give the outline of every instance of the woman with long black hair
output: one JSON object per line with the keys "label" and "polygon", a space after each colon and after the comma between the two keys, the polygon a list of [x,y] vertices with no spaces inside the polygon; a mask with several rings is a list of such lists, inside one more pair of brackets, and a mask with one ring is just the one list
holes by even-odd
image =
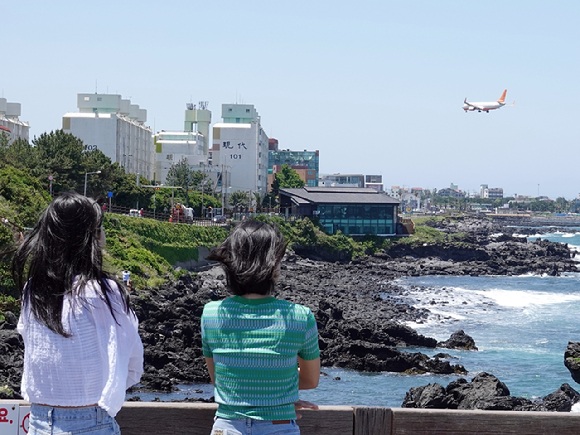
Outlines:
{"label": "woman with long black hair", "polygon": [[102,226],[103,210],[95,201],[74,192],[69,192],[56,197],[41,216],[36,226],[17,250],[13,262],[13,277],[22,294],[22,308],[18,328],[25,344],[24,368],[21,389],[24,399],[31,403],[29,430],[30,435],[65,432],[86,432],[94,435],[119,434],[120,430],[114,418],[124,402],[126,389],[139,381],[143,368],[143,348],[138,333],[138,320],[129,305],[129,296],[124,286],[102,269],[102,250],[105,244],[105,235]]}

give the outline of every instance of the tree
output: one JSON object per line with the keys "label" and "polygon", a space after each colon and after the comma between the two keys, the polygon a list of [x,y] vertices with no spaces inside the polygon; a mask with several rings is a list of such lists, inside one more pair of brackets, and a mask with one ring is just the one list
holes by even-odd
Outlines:
{"label": "tree", "polygon": [[272,190],[276,197],[279,195],[279,188],[300,188],[304,187],[305,183],[300,177],[297,172],[293,169],[287,164],[283,164],[280,171],[275,174],[274,181],[272,184]]}
{"label": "tree", "polygon": [[28,170],[35,165],[36,157],[36,149],[32,147],[28,141],[20,138],[9,144],[9,138],[4,132],[0,134],[0,165],[5,166],[12,166],[21,169],[26,169]]}
{"label": "tree", "polygon": [[62,130],[57,130],[50,133],[44,133],[38,138],[35,137],[32,142],[36,149],[36,165],[31,167],[32,173],[40,179],[45,179],[50,175],[54,175],[53,188],[54,192],[71,190],[82,191],[84,188],[84,176],[85,168],[83,165],[83,152],[85,147],[82,141],[71,134],[66,133]]}
{"label": "tree", "polygon": [[186,205],[189,206],[189,191],[190,187],[197,187],[201,185],[202,190],[203,188],[204,174],[200,171],[191,170],[187,158],[184,157],[177,163],[172,164],[166,179],[168,184],[182,187],[185,198]]}
{"label": "tree", "polygon": [[243,191],[239,190],[232,193],[229,197],[229,201],[232,206],[237,207],[249,207],[250,197],[248,192]]}

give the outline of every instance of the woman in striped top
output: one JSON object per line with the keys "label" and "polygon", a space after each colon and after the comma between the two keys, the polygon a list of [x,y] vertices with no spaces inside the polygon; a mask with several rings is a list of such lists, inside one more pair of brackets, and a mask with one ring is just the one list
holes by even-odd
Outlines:
{"label": "woman in striped top", "polygon": [[208,259],[220,262],[225,272],[228,286],[233,296],[221,301],[210,302],[204,308],[201,323],[203,350],[211,380],[215,387],[215,401],[219,404],[212,433],[216,435],[241,433],[256,435],[281,433],[288,434],[300,434],[297,424],[296,408],[304,407],[317,409],[315,405],[299,400],[299,389],[317,388],[319,382],[320,364],[317,327],[313,314],[307,307],[276,298],[271,295],[280,273],[280,264],[286,248],[282,235],[275,226],[253,220],[248,220],[239,224],[222,244],[211,252]]}

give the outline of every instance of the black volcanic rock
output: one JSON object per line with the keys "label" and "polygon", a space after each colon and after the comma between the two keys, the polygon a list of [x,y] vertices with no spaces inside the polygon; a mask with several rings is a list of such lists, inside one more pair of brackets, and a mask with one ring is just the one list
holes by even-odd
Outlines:
{"label": "black volcanic rock", "polygon": [[484,372],[479,374],[470,382],[462,378],[452,382],[445,388],[436,383],[418,387],[411,388],[406,395],[401,407],[412,408],[460,409],[498,410],[531,411],[546,411],[569,412],[574,404],[580,401],[580,394],[573,389],[567,384],[563,384],[559,389],[537,401],[533,402],[524,398],[511,396],[508,387],[493,375]]}
{"label": "black volcanic rock", "polygon": [[572,377],[575,382],[580,383],[580,343],[578,342],[569,341],[564,357],[564,363],[570,372]]}
{"label": "black volcanic rock", "polygon": [[478,349],[473,338],[465,333],[462,329],[454,332],[448,340],[438,343],[437,347],[452,349],[467,350],[478,350]]}

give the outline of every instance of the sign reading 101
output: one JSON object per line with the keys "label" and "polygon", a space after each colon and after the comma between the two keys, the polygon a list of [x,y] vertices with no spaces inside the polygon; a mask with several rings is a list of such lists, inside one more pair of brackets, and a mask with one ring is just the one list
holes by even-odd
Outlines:
{"label": "sign reading 101", "polygon": [[[240,142],[236,144],[231,142],[232,141],[223,141],[222,144],[222,149],[233,150],[237,150],[238,152],[242,152],[243,150],[247,150],[247,146],[244,142]],[[242,154],[229,154],[231,160],[232,159],[237,160],[241,160],[242,158]]]}

